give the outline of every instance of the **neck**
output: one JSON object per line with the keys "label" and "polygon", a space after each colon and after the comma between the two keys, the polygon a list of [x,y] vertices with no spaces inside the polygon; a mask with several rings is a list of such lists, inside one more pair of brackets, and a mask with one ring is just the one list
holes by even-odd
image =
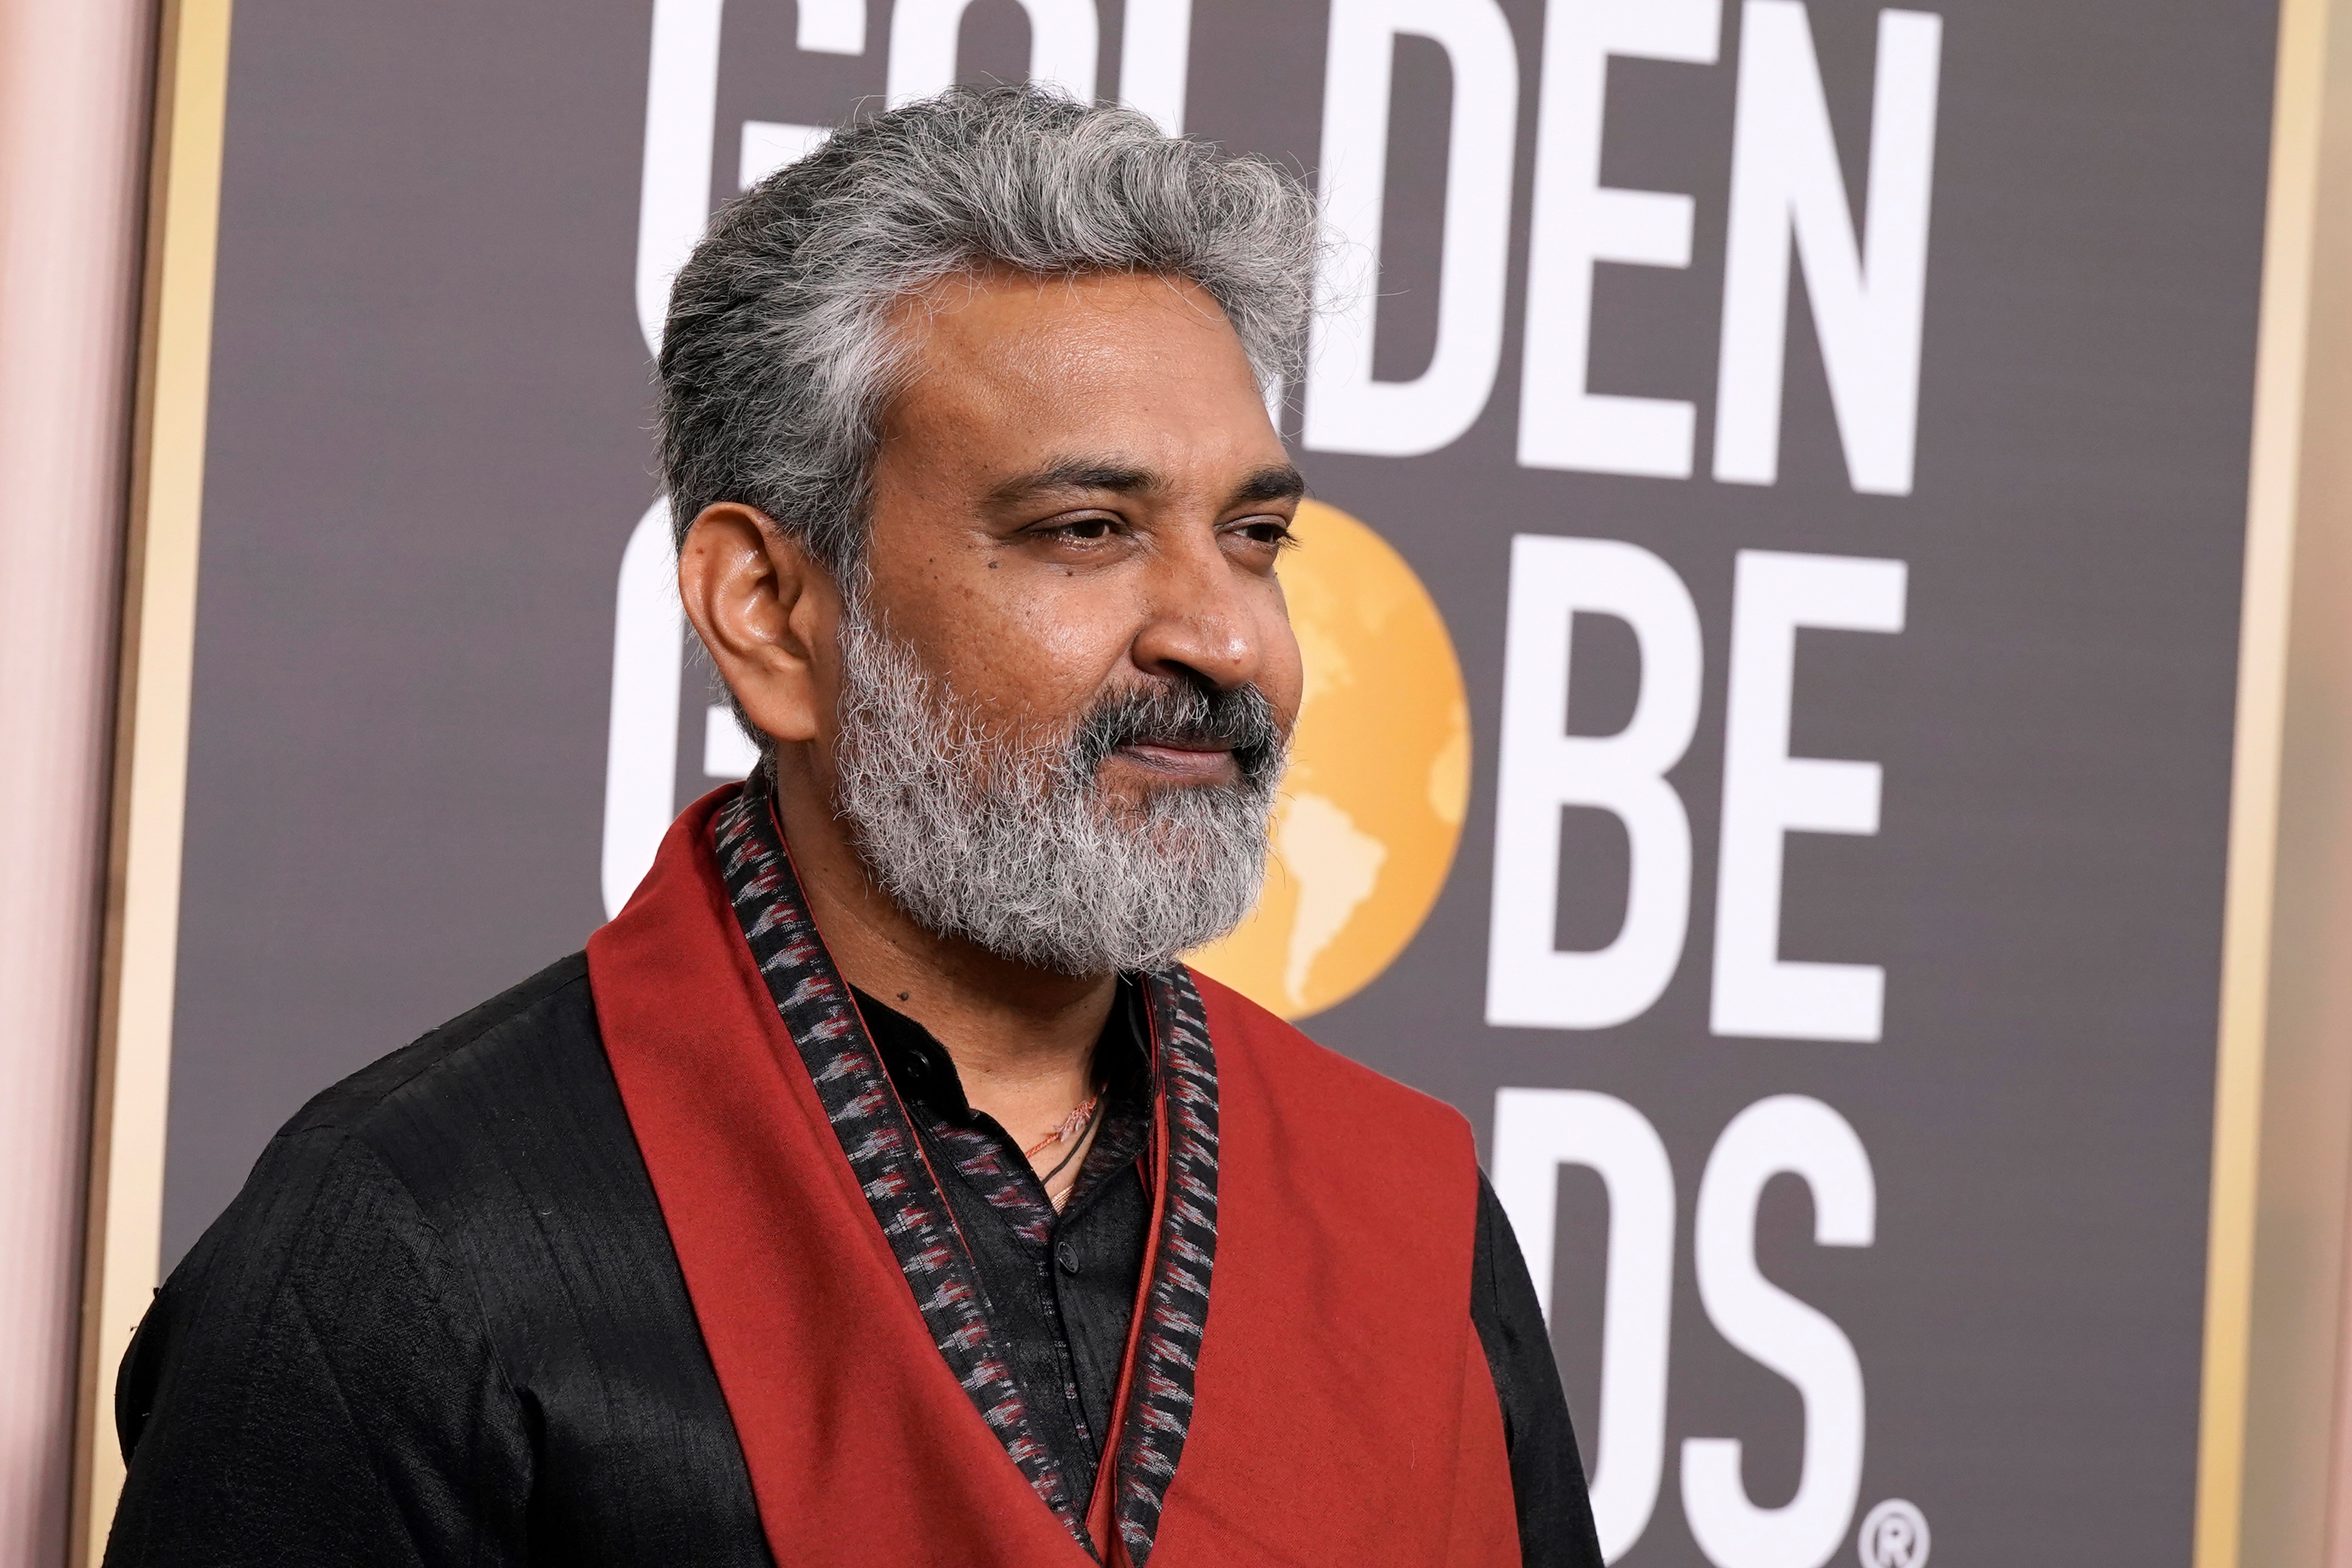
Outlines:
{"label": "neck", "polygon": [[1006,960],[963,940],[940,937],[914,922],[873,880],[824,794],[790,756],[780,757],[777,811],[809,909],[837,969],[849,983],[924,1026],[951,1055],[971,1106],[991,1115],[1024,1146],[1062,1121],[1093,1089],[1092,1056],[1116,995],[1117,974],[1071,976]]}

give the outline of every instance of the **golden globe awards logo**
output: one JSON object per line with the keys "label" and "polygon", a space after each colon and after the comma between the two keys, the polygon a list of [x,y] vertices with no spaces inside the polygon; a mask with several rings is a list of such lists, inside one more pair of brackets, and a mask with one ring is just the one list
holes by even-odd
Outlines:
{"label": "golden globe awards logo", "polygon": [[[1643,1018],[1685,966],[1701,865],[1685,792],[1713,790],[1718,808],[1706,1029],[1728,1040],[1875,1043],[1885,1035],[1882,966],[1789,954],[1782,940],[1784,843],[1793,835],[1876,835],[1882,780],[1876,761],[1809,756],[1796,747],[1801,630],[1902,635],[1911,584],[1906,561],[1730,548],[1730,614],[1710,625],[1676,565],[1632,541],[1517,531],[1493,600],[1506,631],[1501,690],[1491,693],[1496,797],[1484,1009],[1471,1024],[1570,1037]],[[1872,1247],[1878,1235],[1877,1179],[1861,1132],[1835,1106],[1803,1093],[1770,1093],[1731,1116],[1709,1146],[1672,1152],[1640,1104],[1591,1089],[1498,1086],[1486,1161],[1548,1313],[1562,1167],[1598,1173],[1610,1202],[1591,1501],[1603,1555],[1618,1562],[1644,1539],[1673,1473],[1692,1542],[1713,1568],[1822,1568],[1849,1541],[1864,1568],[1926,1568],[1927,1521],[1901,1499],[1861,1510],[1868,1409],[1862,1358],[1842,1325],[1768,1277],[1757,1244],[1764,1188],[1791,1175],[1811,1193],[1816,1247]],[[1329,7],[1318,189],[1335,237],[1300,402],[1300,449],[1405,461],[1440,452],[1482,418],[1507,358],[1522,59],[1510,22],[1495,0],[1354,0]],[[1878,14],[1864,193],[1850,191],[1806,4],[1742,0],[1738,40],[1710,479],[1722,486],[1777,484],[1792,299],[1801,279],[1853,494],[1901,498],[1913,490],[1942,18],[1897,8]],[[1363,991],[1397,960],[1430,915],[1454,860],[1469,794],[1472,731],[1463,678],[1443,617],[1402,555],[1361,520],[1308,502],[1281,574],[1307,676],[1261,901],[1241,927],[1192,961],[1281,1016],[1304,1019]],[[1699,482],[1698,403],[1597,391],[1590,376],[1596,265],[1690,268],[1700,197],[1601,185],[1609,60],[1718,61],[1727,8],[1712,0],[1608,0],[1544,42],[1517,403],[1519,468]],[[690,690],[665,503],[656,499],[632,531],[619,567],[601,873],[608,913],[636,887],[697,769],[707,781],[740,777],[754,759],[728,710]],[[654,0],[635,293],[645,343],[656,349],[670,279],[707,223],[714,169],[746,187],[825,134],[805,121],[720,121],[721,0]],[[1396,39],[1411,34],[1440,47],[1453,74],[1435,349],[1410,382],[1376,377],[1373,350]],[[1803,1438],[1794,1494],[1776,1503],[1749,1495],[1743,1436],[1675,1429],[1667,1410],[1679,1271],[1687,1267],[1710,1331],[1802,1398]],[[952,81],[966,0],[906,0],[870,10],[861,0],[799,0],[794,45],[803,53],[880,57],[891,104]],[[1562,811],[1604,810],[1622,825],[1631,852],[1621,930],[1598,950],[1559,947]],[[1190,34],[1185,0],[1125,0],[1118,94],[1181,132]],[[1618,620],[1640,647],[1633,714],[1618,732],[1589,735],[1568,723],[1575,617]],[[1026,0],[1030,78],[1097,98],[1097,8],[1085,0]],[[1701,721],[1708,644],[1727,667],[1720,773],[1676,776]]]}

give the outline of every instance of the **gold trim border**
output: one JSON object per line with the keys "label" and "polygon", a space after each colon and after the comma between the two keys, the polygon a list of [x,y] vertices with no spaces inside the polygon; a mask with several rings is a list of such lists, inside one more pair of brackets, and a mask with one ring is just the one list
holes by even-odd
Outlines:
{"label": "gold trim border", "polygon": [[83,1275],[69,1563],[98,1564],[124,1474],[111,1421],[114,1371],[157,1285],[208,394],[232,0],[164,0],[159,40],[116,726],[109,866]]}
{"label": "gold trim border", "polygon": [[[2342,716],[2289,711],[2290,642],[2311,357],[2331,26],[2346,0],[2282,0],[2255,374],[2222,953],[2193,1564],[2198,1568],[2238,1568],[2248,1542],[2245,1500],[2255,1346],[2257,1267],[2275,1274],[2281,1260],[2257,1258],[2257,1229],[2263,1205],[2265,1076],[2273,1042],[2273,925],[2279,895],[2284,754],[2288,722],[2343,722]],[[2285,1433],[2266,1433],[2265,1454],[2313,1472],[2307,1480],[2324,1487],[2333,1455]]]}

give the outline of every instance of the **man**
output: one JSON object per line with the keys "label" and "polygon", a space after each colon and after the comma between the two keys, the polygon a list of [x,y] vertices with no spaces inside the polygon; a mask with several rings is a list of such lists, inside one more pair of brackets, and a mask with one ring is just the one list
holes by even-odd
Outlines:
{"label": "man", "polygon": [[144,1563],[1465,1564],[1600,1563],[1567,1414],[1531,1285],[1458,1114],[1332,1055],[1176,962],[1251,908],[1302,672],[1276,572],[1303,485],[1265,415],[1262,386],[1288,365],[1307,312],[1315,245],[1312,204],[1275,169],[1160,136],[1140,115],[1005,88],[953,93],[856,123],[726,210],[677,281],[661,363],[664,449],[685,607],[763,756],[754,779],[690,807],[627,909],[576,955],[325,1094],[278,1135],[241,1195],[163,1289],[124,1365],[117,1412],[131,1470],[108,1561]]}

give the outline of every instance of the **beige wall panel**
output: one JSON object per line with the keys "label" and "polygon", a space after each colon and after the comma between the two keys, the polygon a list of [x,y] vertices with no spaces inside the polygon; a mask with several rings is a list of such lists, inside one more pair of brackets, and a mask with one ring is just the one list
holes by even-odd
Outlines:
{"label": "beige wall panel", "polygon": [[145,160],[151,7],[135,0],[0,0],[0,1564],[56,1563],[66,1547],[81,1194],[106,810],[106,774],[135,311],[140,199]]}
{"label": "beige wall panel", "polygon": [[98,1562],[123,1476],[111,1418],[114,1372],[159,1279],[160,1217],[177,932],[213,289],[230,20],[230,0],[164,0],[157,38],[152,142],[144,228],[144,284],[133,426],[113,756],[108,894],[91,1110],[69,1561]]}

